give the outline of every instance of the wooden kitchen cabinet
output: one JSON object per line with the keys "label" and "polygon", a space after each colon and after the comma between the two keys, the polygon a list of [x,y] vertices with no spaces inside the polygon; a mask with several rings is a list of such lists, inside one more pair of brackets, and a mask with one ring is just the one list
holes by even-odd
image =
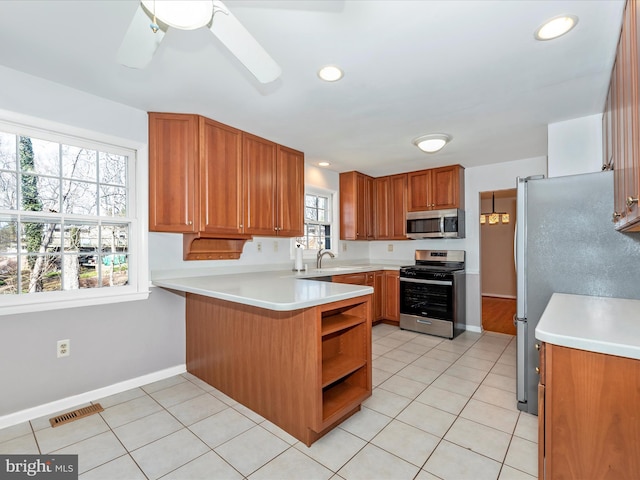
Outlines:
{"label": "wooden kitchen cabinet", "polygon": [[464,167],[456,165],[412,172],[407,173],[407,212],[457,208],[464,209]]}
{"label": "wooden kitchen cabinet", "polygon": [[243,154],[245,202],[245,232],[253,235],[294,237],[303,235],[304,173],[304,157],[302,153],[276,144],[271,141],[243,132]]}
{"label": "wooden kitchen cabinet", "polygon": [[370,396],[372,391],[371,336],[371,299],[369,295],[291,311],[277,311],[231,302],[210,297],[186,293],[186,357],[187,371],[211,385],[276,425],[308,446],[360,409],[360,404]]}
{"label": "wooden kitchen cabinet", "polygon": [[149,230],[156,232],[196,232],[199,228],[198,222],[200,205],[198,201],[199,196],[198,173],[200,163],[199,138],[199,116],[193,115],[149,113]]}
{"label": "wooden kitchen cabinet", "polygon": [[407,194],[407,174],[400,174],[374,178],[374,234],[376,239],[406,240],[406,212],[407,204],[406,200]]}
{"label": "wooden kitchen cabinet", "polygon": [[622,27],[603,115],[603,154],[605,167],[614,169],[614,205],[613,220],[617,229],[621,231],[640,231],[640,211],[638,207],[638,197],[640,193],[640,95],[638,88],[640,77],[639,73],[640,37],[638,30],[640,13],[636,0],[629,0],[626,5],[622,23]]}
{"label": "wooden kitchen cabinet", "polygon": [[640,360],[603,354],[543,343],[541,347],[539,397],[539,478],[557,479],[566,478],[597,478],[636,479],[640,469]]}
{"label": "wooden kitchen cabinet", "polygon": [[[387,284],[386,271],[375,271],[373,272],[366,272],[347,274],[336,275],[332,276],[332,281],[338,283],[343,283],[359,285],[364,285],[373,287],[374,291],[372,298],[372,322],[379,322],[386,319],[393,320],[395,319],[386,317],[385,300],[387,296],[385,288]],[[396,295],[399,295],[399,284],[396,288]],[[398,309],[398,316],[397,320],[399,320],[399,306]]]}
{"label": "wooden kitchen cabinet", "polygon": [[373,188],[374,190],[373,178],[358,172],[353,171],[341,173],[339,178],[340,186],[340,239],[345,240],[369,240],[374,239],[374,198]]}
{"label": "wooden kitchen cabinet", "polygon": [[383,302],[383,318],[397,325],[399,324],[400,316],[400,307],[399,303],[400,299],[399,271],[385,270],[383,277]]}

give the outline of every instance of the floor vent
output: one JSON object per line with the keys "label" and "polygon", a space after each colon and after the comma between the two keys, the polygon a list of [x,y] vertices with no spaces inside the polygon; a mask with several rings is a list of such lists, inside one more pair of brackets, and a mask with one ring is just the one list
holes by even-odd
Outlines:
{"label": "floor vent", "polygon": [[52,427],[56,427],[79,419],[93,414],[101,412],[105,409],[98,403],[87,407],[80,408],[75,410],[49,419],[50,423]]}

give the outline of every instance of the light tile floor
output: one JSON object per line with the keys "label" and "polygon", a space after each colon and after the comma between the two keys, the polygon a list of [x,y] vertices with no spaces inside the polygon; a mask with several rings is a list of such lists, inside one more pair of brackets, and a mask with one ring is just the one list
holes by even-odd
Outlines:
{"label": "light tile floor", "polygon": [[308,448],[271,423],[188,373],[98,400],[105,408],[104,412],[52,429],[46,417],[0,430],[0,453],[78,453],[81,480],[192,479],[305,479],[364,480],[411,479],[534,479],[537,475],[537,417],[517,411],[515,395],[515,338],[503,334],[465,332],[452,341],[406,331],[387,325],[373,327],[373,396],[363,404],[362,410]]}

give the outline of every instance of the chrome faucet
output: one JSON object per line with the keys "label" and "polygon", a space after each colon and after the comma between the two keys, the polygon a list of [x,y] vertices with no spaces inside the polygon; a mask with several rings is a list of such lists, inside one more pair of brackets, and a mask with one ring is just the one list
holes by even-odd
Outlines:
{"label": "chrome faucet", "polygon": [[323,256],[328,254],[331,258],[335,258],[335,256],[331,251],[327,250],[320,249],[318,252],[317,257],[317,262],[316,266],[319,270],[321,268],[322,260]]}

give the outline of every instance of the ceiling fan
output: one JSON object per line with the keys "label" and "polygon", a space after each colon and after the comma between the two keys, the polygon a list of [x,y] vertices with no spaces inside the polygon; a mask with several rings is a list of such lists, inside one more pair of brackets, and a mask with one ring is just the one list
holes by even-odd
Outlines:
{"label": "ceiling fan", "polygon": [[144,68],[151,60],[162,40],[168,27],[186,30],[193,30],[206,26],[222,43],[255,77],[260,83],[269,83],[279,78],[281,71],[280,67],[220,0],[140,0],[140,3],[126,33],[117,55],[118,62],[132,68]]}

